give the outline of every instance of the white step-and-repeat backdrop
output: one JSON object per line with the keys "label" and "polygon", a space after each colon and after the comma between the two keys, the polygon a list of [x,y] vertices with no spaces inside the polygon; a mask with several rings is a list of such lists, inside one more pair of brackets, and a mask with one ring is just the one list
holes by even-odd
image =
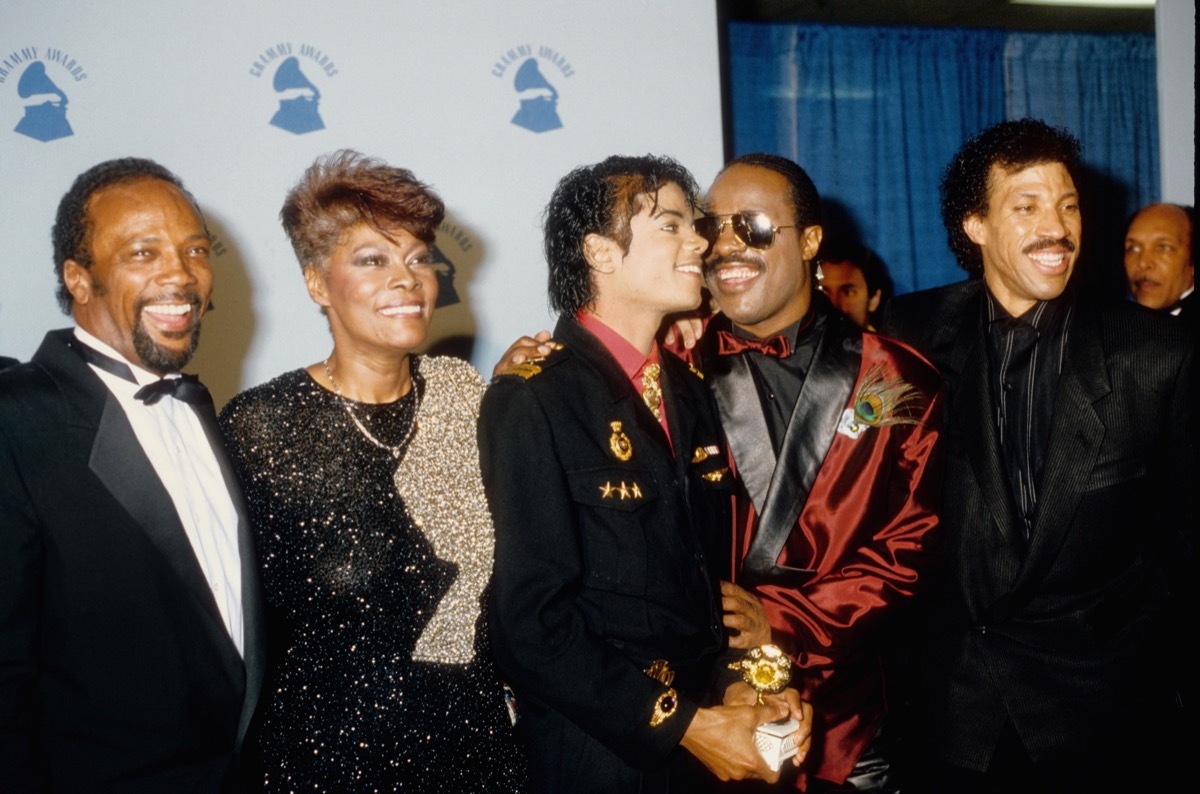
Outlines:
{"label": "white step-and-repeat backdrop", "polygon": [[47,330],[71,324],[56,306],[50,232],[58,202],[76,175],[102,160],[122,156],[150,157],[178,173],[197,198],[217,239],[215,311],[206,318],[200,350],[190,369],[202,374],[220,404],[241,389],[326,356],[331,346],[323,319],[305,294],[300,270],[277,219],[284,194],[317,155],[347,146],[409,168],[443,195],[449,212],[437,239],[445,280],[430,346],[467,355],[485,375],[513,338],[549,326],[539,217],[556,181],[572,167],[614,154],[669,154],[691,168],[703,187],[718,172],[723,154],[716,9],[706,0],[340,0],[177,0],[0,0],[0,355],[29,359]]}

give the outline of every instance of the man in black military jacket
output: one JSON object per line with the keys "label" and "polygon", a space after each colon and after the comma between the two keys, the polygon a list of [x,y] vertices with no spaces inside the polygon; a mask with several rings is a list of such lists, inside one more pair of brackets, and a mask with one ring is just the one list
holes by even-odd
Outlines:
{"label": "man in black military jacket", "polygon": [[481,463],[496,528],[493,625],[496,660],[516,692],[521,733],[527,745],[535,791],[610,792],[680,790],[689,764],[683,747],[721,779],[778,778],[758,753],[752,739],[758,724],[791,714],[802,722],[796,738],[806,747],[812,710],[794,693],[765,705],[707,707],[724,649],[716,564],[727,557],[731,478],[712,399],[699,376],[671,355],[660,355],[654,339],[665,315],[699,305],[704,241],[692,228],[697,186],[689,173],[669,158],[612,157],[599,164],[577,169],[561,180],[546,212],[545,245],[550,271],[550,299],[561,315],[554,334],[560,349],[499,377],[485,396],[480,419]]}

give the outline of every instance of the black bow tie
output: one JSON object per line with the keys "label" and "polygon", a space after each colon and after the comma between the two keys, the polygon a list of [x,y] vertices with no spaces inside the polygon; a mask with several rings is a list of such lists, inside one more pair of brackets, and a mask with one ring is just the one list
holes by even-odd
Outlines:
{"label": "black bow tie", "polygon": [[198,376],[191,374],[182,374],[177,377],[160,379],[142,387],[135,393],[134,397],[148,405],[152,405],[159,401],[163,396],[169,395],[184,402],[197,405],[208,404],[212,403],[211,395],[205,386],[199,382]]}
{"label": "black bow tie", "polygon": [[[182,374],[177,377],[163,378],[146,385],[136,391],[134,397],[148,405],[152,405],[167,395],[191,404],[212,404],[211,395],[195,374]],[[113,375],[132,383],[137,382],[129,366],[75,339],[71,339],[68,346],[80,355],[87,362]]]}

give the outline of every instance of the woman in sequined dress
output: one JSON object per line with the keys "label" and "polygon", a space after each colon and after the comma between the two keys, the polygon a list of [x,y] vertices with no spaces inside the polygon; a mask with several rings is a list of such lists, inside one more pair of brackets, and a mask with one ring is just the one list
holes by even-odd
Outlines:
{"label": "woman in sequined dress", "polygon": [[266,790],[506,792],[523,789],[524,766],[514,742],[504,695],[488,653],[484,593],[492,566],[492,528],[480,480],[475,428],[484,381],[469,365],[456,359],[416,356],[410,352],[424,342],[437,297],[437,280],[429,249],[444,212],[442,201],[409,172],[346,150],[317,160],[287,197],[280,216],[302,267],[309,295],[327,317],[334,343],[329,357],[239,394],[225,407],[220,419],[245,486],[278,647],[261,717],[261,763]]}

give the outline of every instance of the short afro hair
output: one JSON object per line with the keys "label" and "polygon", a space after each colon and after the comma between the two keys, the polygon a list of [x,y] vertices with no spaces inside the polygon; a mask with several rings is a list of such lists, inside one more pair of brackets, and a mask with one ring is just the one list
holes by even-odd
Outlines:
{"label": "short afro hair", "polygon": [[723,172],[736,165],[752,166],[772,171],[784,177],[790,188],[789,194],[795,217],[795,225],[799,228],[822,225],[822,220],[819,194],[811,179],[801,166],[787,158],[769,153],[749,153],[735,158],[726,164]]}

